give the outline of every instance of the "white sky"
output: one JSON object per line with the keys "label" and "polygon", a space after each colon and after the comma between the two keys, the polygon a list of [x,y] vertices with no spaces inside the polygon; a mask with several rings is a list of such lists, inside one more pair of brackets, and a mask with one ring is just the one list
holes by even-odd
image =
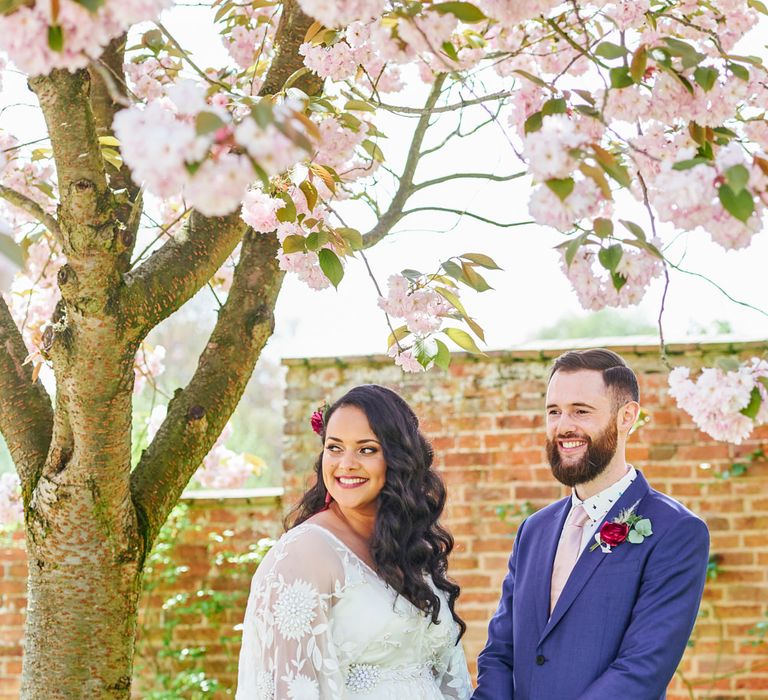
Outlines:
{"label": "white sky", "polygon": [[[536,225],[499,229],[468,218],[441,214],[417,215],[400,223],[399,232],[367,253],[379,283],[385,288],[387,276],[406,267],[429,271],[448,256],[477,251],[491,255],[504,270],[486,274],[495,291],[465,294],[465,305],[485,329],[489,349],[506,348],[526,340],[537,330],[566,315],[585,315],[561,270],[553,246],[565,239],[558,232]],[[383,314],[377,308],[375,291],[362,262],[351,260],[339,290],[314,291],[288,275],[278,302],[276,331],[265,352],[272,357],[339,355],[385,352],[388,331]],[[674,248],[678,260],[686,246],[684,267],[709,276],[735,298],[768,310],[765,264],[768,259],[768,236],[762,231],[748,250],[725,252],[702,232],[689,235]],[[768,338],[768,317],[731,303],[709,283],[672,271],[664,319],[667,338],[681,337],[695,326],[708,326],[715,320],[729,320],[735,333],[750,337]],[[501,221],[528,221],[527,204],[529,185],[527,179],[493,185],[477,180],[465,180],[436,189],[430,198],[432,204],[467,210]],[[460,170],[507,174],[524,168],[496,125],[471,142],[432,157],[418,169],[417,182]],[[215,63],[221,54],[219,39],[200,8],[178,8],[164,16],[164,23],[205,65]],[[27,141],[44,134],[38,111],[25,107],[15,107],[0,113],[0,126]],[[407,146],[402,120],[383,119],[376,123],[390,138],[381,144],[386,156],[397,162]],[[8,76],[0,101],[0,105],[33,102],[21,77]],[[650,321],[657,318],[663,286],[657,279],[639,308]],[[630,218],[646,226],[642,208],[629,202],[626,211],[617,210],[615,218]],[[418,104],[418,87],[405,96],[390,97],[390,102]],[[366,230],[372,220],[351,215],[348,224]]]}

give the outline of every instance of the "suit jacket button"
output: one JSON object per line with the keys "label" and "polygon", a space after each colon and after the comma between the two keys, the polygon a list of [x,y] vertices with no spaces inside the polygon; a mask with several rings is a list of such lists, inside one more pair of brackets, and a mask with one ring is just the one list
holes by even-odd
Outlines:
{"label": "suit jacket button", "polygon": [[540,666],[545,664],[546,660],[546,658],[542,655],[537,655],[536,660],[536,664]]}

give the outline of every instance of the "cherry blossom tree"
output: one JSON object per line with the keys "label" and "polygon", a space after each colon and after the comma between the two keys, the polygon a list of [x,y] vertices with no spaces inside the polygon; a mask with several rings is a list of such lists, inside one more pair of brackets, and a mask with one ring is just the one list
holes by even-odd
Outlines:
{"label": "cherry blossom tree", "polygon": [[[170,0],[0,0],[0,69],[26,73],[48,129],[41,142],[23,143],[0,127],[0,202],[13,236],[0,236],[1,249],[24,265],[0,306],[0,425],[19,475],[0,479],[0,519],[24,518],[30,564],[23,697],[72,697],[129,698],[137,602],[145,557],[166,518],[192,477],[213,486],[237,484],[253,466],[226,447],[227,422],[273,329],[275,304],[286,272],[316,289],[341,285],[349,259],[361,260],[405,218],[421,211],[456,213],[501,227],[520,224],[446,206],[438,195],[440,184],[464,180],[499,182],[531,177],[529,212],[534,221],[562,231],[562,268],[585,309],[638,304],[653,279],[669,281],[671,237],[708,235],[724,250],[746,248],[760,230],[768,198],[768,79],[761,58],[737,53],[737,43],[768,11],[760,0],[500,0],[404,2],[400,0],[215,0],[210,12],[230,59],[221,65],[202,66],[161,21]],[[462,290],[486,291],[497,264],[484,253],[456,251],[430,271],[397,271],[375,293],[391,327],[387,350],[406,372],[448,367],[452,347],[478,353],[485,334],[464,306]],[[148,418],[148,446],[132,463],[131,400],[163,369],[164,349],[147,342],[148,333],[208,284],[221,296],[218,318],[190,382]],[[685,367],[671,372],[670,390],[699,426],[717,438],[737,442],[768,418],[768,362],[756,357],[741,365],[707,368],[695,379]],[[483,158],[429,181],[417,178],[418,166],[431,154],[488,125],[501,129],[523,164],[518,172],[486,173]],[[402,164],[389,163],[380,118],[385,113],[409,117],[409,148]],[[423,84],[424,104],[402,104],[407,82]],[[45,365],[53,371],[56,392],[52,399],[37,375]],[[347,215],[363,204],[374,222],[367,230]],[[633,199],[646,213],[637,221],[620,214]]]}

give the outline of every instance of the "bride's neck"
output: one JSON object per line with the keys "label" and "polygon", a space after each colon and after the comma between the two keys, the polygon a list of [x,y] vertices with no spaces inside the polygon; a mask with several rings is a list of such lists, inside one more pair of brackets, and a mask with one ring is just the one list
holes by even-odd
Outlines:
{"label": "bride's neck", "polygon": [[356,509],[344,509],[335,502],[331,504],[330,508],[339,520],[357,536],[364,541],[368,542],[373,535],[375,524],[376,514],[375,510],[362,512]]}

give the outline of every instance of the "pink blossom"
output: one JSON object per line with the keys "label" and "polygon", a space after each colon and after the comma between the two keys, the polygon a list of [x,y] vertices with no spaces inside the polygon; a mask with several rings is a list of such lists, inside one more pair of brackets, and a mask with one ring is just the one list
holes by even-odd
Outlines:
{"label": "pink blossom", "polygon": [[247,189],[256,177],[250,162],[246,157],[228,152],[216,159],[212,158],[205,160],[191,179],[185,190],[189,203],[206,216],[223,216],[235,210],[243,199]]}
{"label": "pink blossom", "polygon": [[166,355],[166,351],[164,347],[159,345],[153,347],[144,341],[137,352],[134,362],[134,373],[135,377],[134,388],[134,394],[138,396],[148,384],[154,385],[155,379],[161,375],[165,370],[164,360]]}
{"label": "pink blossom", "polygon": [[619,30],[624,31],[631,29],[635,29],[645,22],[645,13],[649,10],[650,6],[649,0],[616,0],[605,7],[605,14],[613,20]]}
{"label": "pink blossom", "polygon": [[391,275],[388,282],[388,297],[379,297],[378,304],[380,308],[393,317],[404,319],[409,331],[418,336],[424,337],[436,331],[441,327],[443,318],[451,308],[447,301],[439,294],[433,290],[422,286],[411,284],[403,275]]}
{"label": "pink blossom", "polygon": [[395,364],[400,367],[405,373],[415,373],[424,372],[425,368],[418,360],[409,349],[399,350],[395,344],[389,351],[389,355],[394,358]]}
{"label": "pink blossom", "polygon": [[357,68],[357,62],[350,46],[344,42],[339,42],[329,47],[318,45],[314,46],[308,43],[302,44],[299,49],[299,53],[304,56],[304,64],[319,76],[337,81],[345,80],[353,77]]}
{"label": "pink blossom", "polygon": [[72,0],[60,0],[56,23],[61,29],[63,37],[63,49],[57,52],[50,47],[48,39],[49,27],[54,24],[52,16],[52,4],[50,0],[39,0],[31,6],[23,5],[16,11],[0,17],[0,50],[5,50],[13,62],[23,71],[31,75],[47,74],[54,68],[73,70],[86,67],[92,59],[96,59],[111,40],[119,36],[132,25],[142,21],[156,19],[162,10],[170,5],[170,0],[109,0],[93,14]]}
{"label": "pink blossom", "polygon": [[533,190],[529,202],[529,212],[536,222],[544,225],[551,226],[565,232],[569,231],[575,223],[585,218],[592,218],[609,215],[610,211],[610,202],[605,200],[596,184],[590,179],[580,179],[575,182],[573,191],[563,201],[545,185],[538,186]]}
{"label": "pink blossom", "polygon": [[20,480],[16,474],[10,473],[4,473],[0,475],[0,526],[14,526],[20,524],[23,519],[23,507]]}
{"label": "pink blossom", "polygon": [[[690,370],[686,367],[675,368],[669,375],[669,394],[676,400],[679,407],[689,413],[697,426],[715,439],[739,444],[750,435],[755,426],[768,421],[768,413],[765,409],[768,396],[765,386],[760,380],[768,377],[768,362],[753,357],[750,361],[742,363],[738,369],[726,371],[719,368],[703,368],[696,382],[690,379]],[[755,420],[741,413],[749,404],[756,389],[761,399],[761,407]]]}
{"label": "pink blossom", "polygon": [[224,443],[231,437],[233,430],[231,423],[227,423],[216,442],[193,477],[197,482],[205,488],[214,489],[238,489],[244,486],[248,478],[258,473],[263,466],[263,462],[257,458],[236,453],[226,447]]}
{"label": "pink blossom", "polygon": [[236,128],[235,135],[237,140],[269,175],[280,174],[292,167],[307,155],[304,151],[274,126],[270,124],[266,129],[260,128],[252,118],[246,118]]}
{"label": "pink blossom", "polygon": [[145,423],[147,430],[147,441],[151,442],[160,428],[166,417],[167,411],[167,406],[163,404],[155,405],[147,419],[146,417]]}
{"label": "pink blossom", "polygon": [[577,132],[573,121],[565,115],[557,114],[544,117],[541,128],[528,134],[524,139],[524,156],[529,164],[529,169],[535,180],[542,181],[552,178],[564,178],[569,177],[577,165],[577,161],[571,154],[571,150],[579,147],[585,142],[585,138]]}
{"label": "pink blossom", "polygon": [[279,223],[276,217],[276,212],[286,204],[281,200],[270,197],[260,188],[251,188],[246,193],[242,205],[241,215],[244,221],[257,232],[268,233],[277,229]]}
{"label": "pink blossom", "polygon": [[381,15],[385,8],[386,0],[299,0],[299,4],[304,12],[329,27],[343,27],[355,21],[372,19]]}
{"label": "pink blossom", "polygon": [[314,290],[320,290],[328,288],[331,283],[322,271],[319,264],[319,259],[316,252],[309,251],[308,253],[299,252],[287,254],[282,253],[278,255],[279,265],[280,269],[296,274],[298,278]]}
{"label": "pink blossom", "polygon": [[546,16],[550,10],[561,4],[561,0],[516,0],[512,2],[508,0],[479,0],[478,4],[487,16],[491,17],[507,27],[512,27],[526,20],[532,19],[541,15]]}

